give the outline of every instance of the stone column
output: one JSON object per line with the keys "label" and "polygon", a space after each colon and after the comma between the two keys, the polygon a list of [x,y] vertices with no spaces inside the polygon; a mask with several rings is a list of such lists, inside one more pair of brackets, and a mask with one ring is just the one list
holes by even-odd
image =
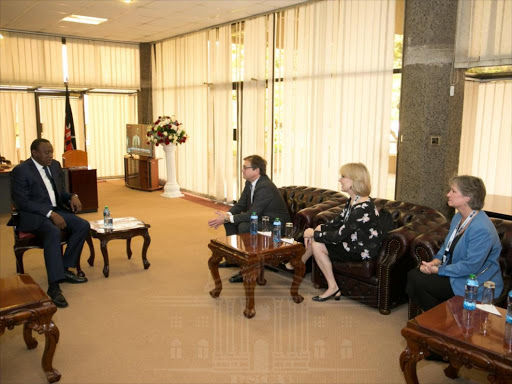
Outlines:
{"label": "stone column", "polygon": [[153,119],[152,100],[152,78],[151,55],[151,43],[142,43],[139,45],[140,65],[140,82],[141,90],[137,93],[138,113],[138,124],[147,124],[151,123]]}
{"label": "stone column", "polygon": [[[459,79],[455,87],[454,96],[450,96],[450,75],[452,71],[456,25],[457,0],[406,0],[405,13],[404,46],[401,98],[400,132],[396,192],[396,199],[427,206],[439,210],[450,217],[453,211],[447,206],[445,195],[448,190],[448,179],[458,171],[464,88],[464,70],[454,70],[452,79]],[[439,145],[432,145],[431,136],[440,136]]]}

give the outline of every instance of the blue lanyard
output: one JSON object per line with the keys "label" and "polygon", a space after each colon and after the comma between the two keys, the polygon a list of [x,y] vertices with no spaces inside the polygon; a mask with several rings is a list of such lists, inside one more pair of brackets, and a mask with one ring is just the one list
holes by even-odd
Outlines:
{"label": "blue lanyard", "polygon": [[461,226],[462,218],[459,222],[457,226],[452,232],[445,248],[445,249],[442,262],[445,264],[447,260],[447,255],[452,244],[456,236],[461,234],[469,224],[474,216],[479,212],[475,210],[474,209],[471,213],[465,220]]}

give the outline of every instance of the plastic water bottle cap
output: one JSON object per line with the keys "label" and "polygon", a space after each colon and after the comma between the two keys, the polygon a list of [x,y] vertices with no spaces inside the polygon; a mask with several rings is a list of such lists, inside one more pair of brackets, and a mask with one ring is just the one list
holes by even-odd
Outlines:
{"label": "plastic water bottle cap", "polygon": [[476,278],[476,275],[475,274],[471,274],[470,273],[469,278],[474,279]]}

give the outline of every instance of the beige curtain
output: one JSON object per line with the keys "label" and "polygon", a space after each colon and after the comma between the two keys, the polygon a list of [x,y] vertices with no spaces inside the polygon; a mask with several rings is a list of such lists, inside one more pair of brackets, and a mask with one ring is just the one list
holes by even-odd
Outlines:
{"label": "beige curtain", "polygon": [[273,61],[272,49],[273,41],[273,17],[270,15],[244,21],[243,46],[243,89],[242,112],[242,123],[240,132],[241,148],[241,158],[255,154],[262,156],[269,161],[271,156],[272,116],[271,82],[268,95],[266,82],[271,79]]}
{"label": "beige curtain", "polygon": [[236,146],[233,140],[233,112],[237,110],[233,108],[232,95],[232,50],[231,25],[209,31],[210,72],[209,77],[210,88],[209,93],[209,117],[208,121],[209,135],[209,152],[211,161],[209,162],[210,178],[209,194],[217,200],[231,202],[235,199],[238,193],[237,182],[237,158]]}
{"label": "beige curtain", "polygon": [[4,39],[0,39],[0,84],[5,85],[59,86],[63,85],[62,46],[61,38],[1,31]]}
{"label": "beige curtain", "polygon": [[465,84],[460,156],[459,163],[459,174],[468,174],[480,177],[485,183],[488,194],[512,197],[512,81],[506,80],[488,82],[468,81]]}
{"label": "beige curtain", "polygon": [[[42,138],[49,140],[52,144],[54,151],[54,158],[62,163],[62,156],[64,152],[65,118],[65,97],[45,96],[39,96],[40,116],[40,121],[42,125]],[[73,119],[75,128],[75,135],[77,147],[76,149],[85,150],[83,111],[83,105],[82,100],[75,98],[70,98],[70,103],[73,115]]]}
{"label": "beige curtain", "polygon": [[386,196],[392,87],[395,1],[391,0],[360,0],[356,1],[324,1],[284,11],[278,15],[277,29],[278,33],[276,56],[276,78],[283,77],[283,82],[276,83],[275,112],[277,121],[274,134],[274,181],[279,185],[308,185],[333,189],[339,189],[338,172],[340,165],[350,162],[363,162],[369,169],[372,180],[372,197]]}
{"label": "beige curtain", "polygon": [[86,105],[86,125],[87,147],[89,166],[97,169],[97,177],[103,177],[120,176],[124,175],[124,156],[126,152],[126,124],[136,124],[138,120],[137,117],[137,99],[136,95],[119,95],[91,94],[86,96],[87,100]]}
{"label": "beige curtain", "polygon": [[512,65],[512,1],[508,0],[459,0],[458,9],[455,51],[455,68],[468,68],[478,66]]}
{"label": "beige curtain", "polygon": [[140,89],[140,68],[139,49],[138,45],[67,38],[66,42],[69,77],[69,86],[74,87],[108,88],[127,89]]}
{"label": "beige curtain", "polygon": [[[207,105],[208,91],[207,87],[208,75],[208,32],[200,32],[159,43],[155,45],[156,54],[153,61],[153,110],[155,119],[160,115],[175,115],[177,119],[183,126],[189,137],[186,143],[178,146],[176,153],[177,180],[182,188],[202,194],[208,194],[208,140],[207,129],[208,125],[207,112]],[[156,154],[163,157],[162,152],[159,148]],[[160,161],[160,168],[165,169],[164,163]],[[166,179],[166,174],[162,176]]]}
{"label": "beige curtain", "polygon": [[34,93],[20,92],[0,92],[0,154],[15,164],[30,157],[30,145],[37,137],[35,98]]}

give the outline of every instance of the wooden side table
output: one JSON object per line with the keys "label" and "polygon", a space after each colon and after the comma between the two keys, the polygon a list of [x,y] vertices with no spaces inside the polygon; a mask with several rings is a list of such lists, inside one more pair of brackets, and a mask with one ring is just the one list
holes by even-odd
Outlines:
{"label": "wooden side table", "polygon": [[[443,357],[450,364],[444,371],[446,376],[453,379],[457,378],[459,370],[462,366],[479,369],[487,372],[489,382],[503,384],[512,382],[512,355],[504,349],[505,315],[506,311],[501,308],[497,308],[503,317],[487,314],[479,309],[469,312],[463,309],[463,297],[455,296],[409,321],[401,333],[407,342],[407,346],[400,356],[400,366],[404,374],[405,381],[409,384],[418,384],[416,369],[417,362],[433,352]],[[482,321],[488,320],[486,335],[480,332]]]}
{"label": "wooden side table", "polygon": [[126,239],[127,256],[130,260],[132,255],[131,246],[131,239],[136,236],[142,236],[144,240],[142,251],[142,260],[144,269],[148,269],[151,265],[147,259],[147,251],[151,241],[148,230],[151,226],[133,217],[113,218],[113,229],[105,229],[103,226],[103,220],[94,221],[90,222],[91,227],[89,235],[86,240],[91,250],[91,254],[88,260],[89,265],[93,267],[95,256],[94,247],[92,243],[92,238],[96,238],[100,240],[100,246],[104,261],[103,275],[107,278],[109,275],[109,259],[107,247],[108,242],[115,239]]}
{"label": "wooden side table", "polygon": [[52,316],[58,310],[52,301],[28,274],[22,274],[0,279],[0,335],[3,335],[6,328],[12,330],[15,326],[23,324],[24,328],[23,332],[24,340],[28,349],[34,349],[38,344],[37,340],[32,337],[32,330],[45,335],[45,347],[42,359],[42,367],[50,384],[60,380],[61,374],[52,366],[53,358],[59,338],[59,330],[52,320]]}
{"label": "wooden side table", "polygon": [[222,290],[222,285],[218,269],[219,262],[223,257],[229,263],[240,265],[240,273],[242,274],[246,297],[246,307],[243,314],[248,318],[254,317],[256,313],[255,309],[254,292],[256,283],[261,286],[266,284],[264,277],[264,265],[270,265],[276,267],[280,264],[290,262],[294,268],[294,276],[290,291],[294,303],[302,303],[303,297],[297,292],[305,273],[305,266],[301,259],[302,254],[306,251],[301,243],[295,242],[291,244],[284,242],[274,243],[270,237],[259,234],[255,235],[245,234],[227,236],[223,238],[213,239],[208,246],[213,254],[207,262],[216,287],[209,293],[214,298],[218,298]]}

